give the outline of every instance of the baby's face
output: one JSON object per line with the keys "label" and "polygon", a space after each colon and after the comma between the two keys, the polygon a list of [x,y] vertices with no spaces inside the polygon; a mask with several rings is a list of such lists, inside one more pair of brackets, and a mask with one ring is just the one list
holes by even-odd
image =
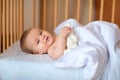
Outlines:
{"label": "baby's face", "polygon": [[32,53],[38,54],[42,54],[47,52],[49,47],[53,44],[54,40],[54,39],[53,35],[48,32],[44,30],[41,30],[37,28],[33,28],[30,32],[26,38],[25,43],[26,47],[31,50],[34,52]]}

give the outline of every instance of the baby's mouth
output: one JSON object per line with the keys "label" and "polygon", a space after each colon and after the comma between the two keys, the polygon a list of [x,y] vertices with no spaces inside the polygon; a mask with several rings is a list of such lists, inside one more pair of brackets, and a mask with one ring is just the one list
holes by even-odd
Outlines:
{"label": "baby's mouth", "polygon": [[46,40],[47,43],[49,39],[49,38],[47,35]]}

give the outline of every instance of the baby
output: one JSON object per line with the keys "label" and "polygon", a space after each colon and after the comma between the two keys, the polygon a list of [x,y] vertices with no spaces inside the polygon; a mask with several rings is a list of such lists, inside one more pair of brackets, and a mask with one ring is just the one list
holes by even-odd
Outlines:
{"label": "baby", "polygon": [[63,27],[60,32],[58,36],[54,36],[50,33],[48,31],[42,30],[38,28],[31,28],[25,31],[22,35],[20,41],[20,45],[22,50],[28,53],[39,54],[47,53],[51,58],[56,59],[57,59],[64,54],[64,49],[65,51],[66,47],[67,38],[71,31],[71,28],[67,26],[65,27]]}

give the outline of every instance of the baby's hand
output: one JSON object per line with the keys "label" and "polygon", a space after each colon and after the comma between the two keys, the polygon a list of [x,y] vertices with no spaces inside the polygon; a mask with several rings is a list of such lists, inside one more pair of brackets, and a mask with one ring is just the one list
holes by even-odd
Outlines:
{"label": "baby's hand", "polygon": [[64,38],[67,38],[69,34],[72,30],[70,27],[63,27],[60,32],[60,35],[58,35]]}

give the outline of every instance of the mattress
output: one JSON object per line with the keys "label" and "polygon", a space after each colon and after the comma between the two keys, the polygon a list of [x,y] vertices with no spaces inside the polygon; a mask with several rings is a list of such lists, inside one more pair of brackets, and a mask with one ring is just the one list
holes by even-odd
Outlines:
{"label": "mattress", "polygon": [[0,80],[80,80],[80,69],[74,69],[66,68],[68,69],[58,68],[54,67],[52,63],[55,61],[53,60],[46,54],[41,55],[35,54],[37,55],[29,54],[28,54],[22,51],[20,48],[19,40],[16,42],[10,47],[0,55]]}

